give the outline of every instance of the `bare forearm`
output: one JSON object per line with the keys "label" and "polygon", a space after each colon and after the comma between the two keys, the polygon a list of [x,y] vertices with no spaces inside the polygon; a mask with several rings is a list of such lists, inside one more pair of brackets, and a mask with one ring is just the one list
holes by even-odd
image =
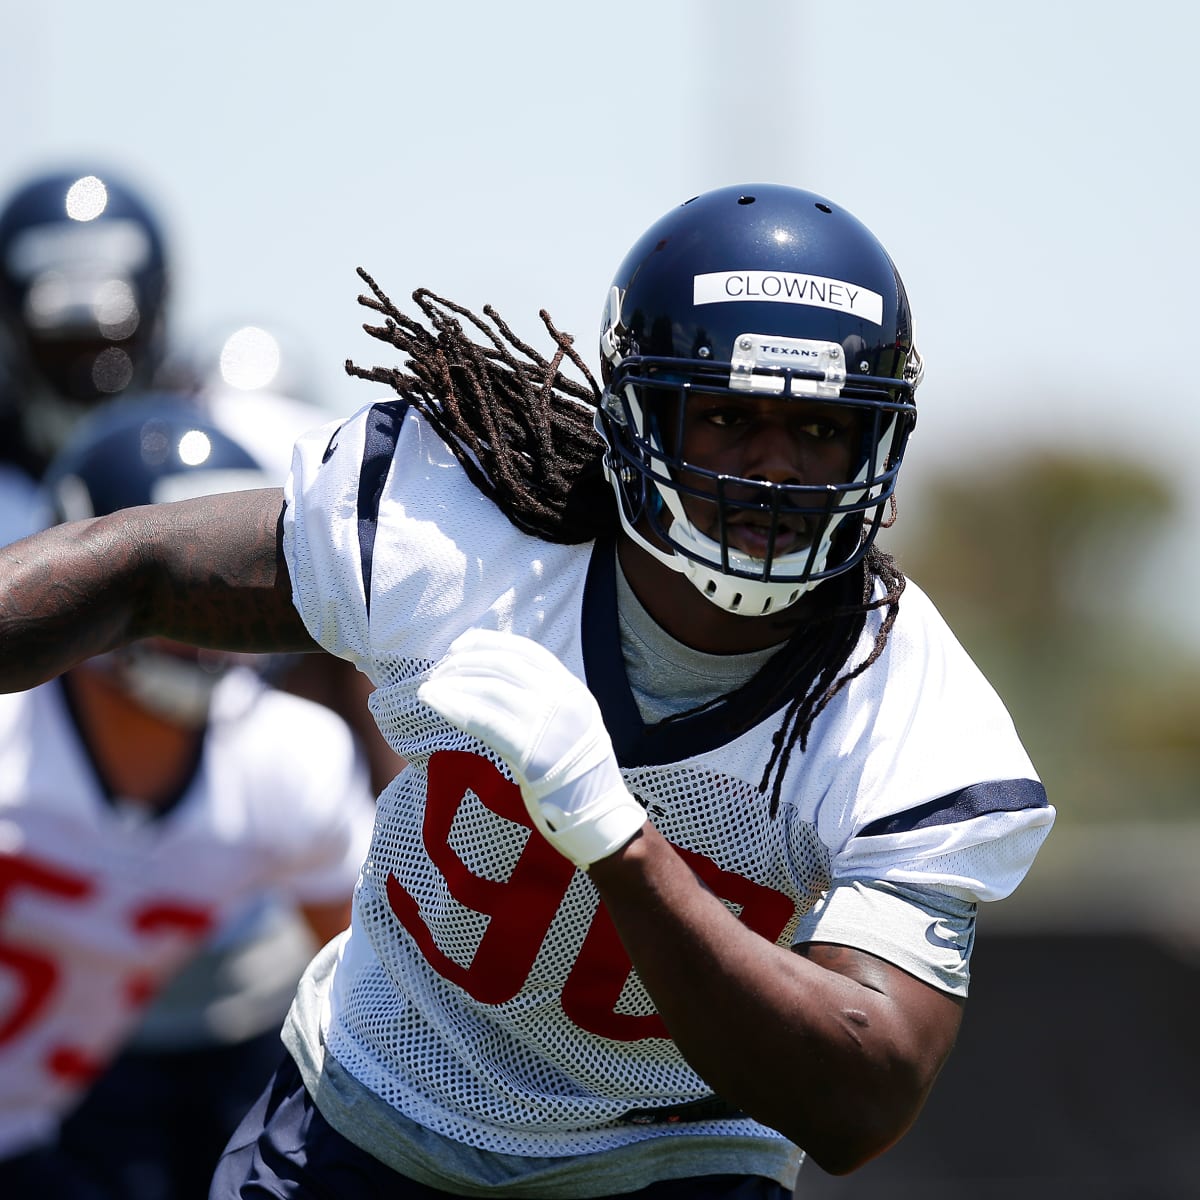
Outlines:
{"label": "bare forearm", "polygon": [[34,686],[89,657],[140,637],[159,635],[204,646],[250,651],[312,650],[312,644],[290,602],[290,592],[277,547],[276,527],[281,499],[277,491],[223,496],[121,511],[105,517],[58,526],[0,550],[0,690],[12,691]]}
{"label": "bare forearm", "polygon": [[[683,1055],[717,1093],[795,1141],[828,1171],[851,1170],[893,1143],[915,1118],[950,1046],[957,1023],[956,1002],[945,996],[939,1018],[950,1022],[949,1037],[917,1031],[886,990],[894,978],[881,976],[877,989],[870,977],[871,957],[837,947],[819,947],[822,963],[773,945],[741,924],[719,899],[703,888],[683,861],[649,825],[629,846],[591,867],[591,875],[617,925],[629,954]],[[837,963],[838,954],[853,957],[853,963]]]}
{"label": "bare forearm", "polygon": [[0,550],[0,689],[13,691],[31,687],[77,663],[127,640],[145,579],[134,551],[115,542],[101,520],[58,526]]}

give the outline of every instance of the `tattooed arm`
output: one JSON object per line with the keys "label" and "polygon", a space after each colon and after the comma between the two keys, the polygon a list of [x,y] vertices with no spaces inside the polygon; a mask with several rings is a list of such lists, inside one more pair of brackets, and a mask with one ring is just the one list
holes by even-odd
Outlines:
{"label": "tattooed arm", "polygon": [[60,525],[0,549],[0,691],[24,690],[63,672],[84,659],[144,636],[157,635],[201,646],[251,652],[307,651],[316,649],[292,603],[290,583],[279,540],[282,490],[262,489],[123,510],[104,517]]}

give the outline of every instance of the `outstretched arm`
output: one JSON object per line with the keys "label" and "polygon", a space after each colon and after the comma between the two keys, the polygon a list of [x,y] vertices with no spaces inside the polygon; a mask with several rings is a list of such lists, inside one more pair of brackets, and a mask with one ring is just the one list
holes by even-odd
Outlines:
{"label": "outstretched arm", "polygon": [[791,1139],[830,1173],[851,1171],[894,1143],[914,1121],[956,1037],[963,1004],[877,957],[848,947],[812,943],[795,952],[767,940],[737,918],[646,819],[646,813],[625,788],[598,707],[585,686],[544,648],[518,636],[475,629],[459,637],[419,690],[420,699],[500,753],[511,767],[535,827],[561,853],[590,873],[634,966],[681,1053],[715,1093]]}
{"label": "outstretched arm", "polygon": [[792,952],[767,941],[742,924],[700,881],[649,823],[623,848],[592,865],[590,872],[636,968],[683,1055],[718,1095],[788,1136],[826,1170],[838,1174],[855,1169],[896,1142],[915,1119],[953,1045],[960,1024],[962,1001],[929,986],[875,956],[849,947],[810,943]]}
{"label": "outstretched arm", "polygon": [[122,510],[107,516],[56,526],[0,549],[0,691],[21,691],[55,676],[85,659],[142,637],[157,635],[200,646],[250,652],[306,651],[316,649],[291,601],[291,588],[278,536],[283,501],[281,489],[261,489]]}

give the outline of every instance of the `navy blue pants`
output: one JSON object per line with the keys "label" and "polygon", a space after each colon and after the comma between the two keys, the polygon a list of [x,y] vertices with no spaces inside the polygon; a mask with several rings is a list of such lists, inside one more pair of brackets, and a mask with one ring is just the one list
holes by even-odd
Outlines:
{"label": "navy blue pants", "polygon": [[[109,1194],[122,1200],[205,1200],[215,1164],[245,1114],[254,1103],[285,1053],[276,1030],[241,1043],[170,1052],[126,1051],[91,1088],[85,1100],[64,1123],[59,1148]],[[36,1200],[59,1200],[53,1191]],[[11,1199],[0,1189],[1,1200]]]}
{"label": "navy blue pants", "polygon": [[[327,1123],[312,1102],[289,1055],[237,1129],[217,1166],[208,1200],[394,1200],[446,1200],[451,1194],[411,1181],[349,1142]],[[612,1200],[785,1200],[790,1194],[777,1183],[759,1177],[711,1176],[662,1182]]]}
{"label": "navy blue pants", "polygon": [[7,1200],[120,1200],[115,1194],[104,1190],[93,1180],[88,1178],[56,1149],[47,1148],[0,1161],[0,1196]]}

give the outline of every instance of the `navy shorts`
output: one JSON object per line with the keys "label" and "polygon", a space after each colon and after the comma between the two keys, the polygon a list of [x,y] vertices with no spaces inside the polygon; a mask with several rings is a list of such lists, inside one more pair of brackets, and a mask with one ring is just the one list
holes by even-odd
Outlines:
{"label": "navy shorts", "polygon": [[86,1176],[80,1168],[55,1148],[44,1148],[0,1161],[0,1196],[7,1200],[116,1200],[114,1195]]}
{"label": "navy shorts", "polygon": [[[326,1122],[313,1103],[290,1056],[286,1058],[234,1134],[216,1168],[208,1200],[347,1200],[446,1200],[452,1194],[408,1180],[343,1137]],[[764,1178],[722,1175],[665,1181],[612,1200],[786,1200],[792,1194],[773,1181]]]}

